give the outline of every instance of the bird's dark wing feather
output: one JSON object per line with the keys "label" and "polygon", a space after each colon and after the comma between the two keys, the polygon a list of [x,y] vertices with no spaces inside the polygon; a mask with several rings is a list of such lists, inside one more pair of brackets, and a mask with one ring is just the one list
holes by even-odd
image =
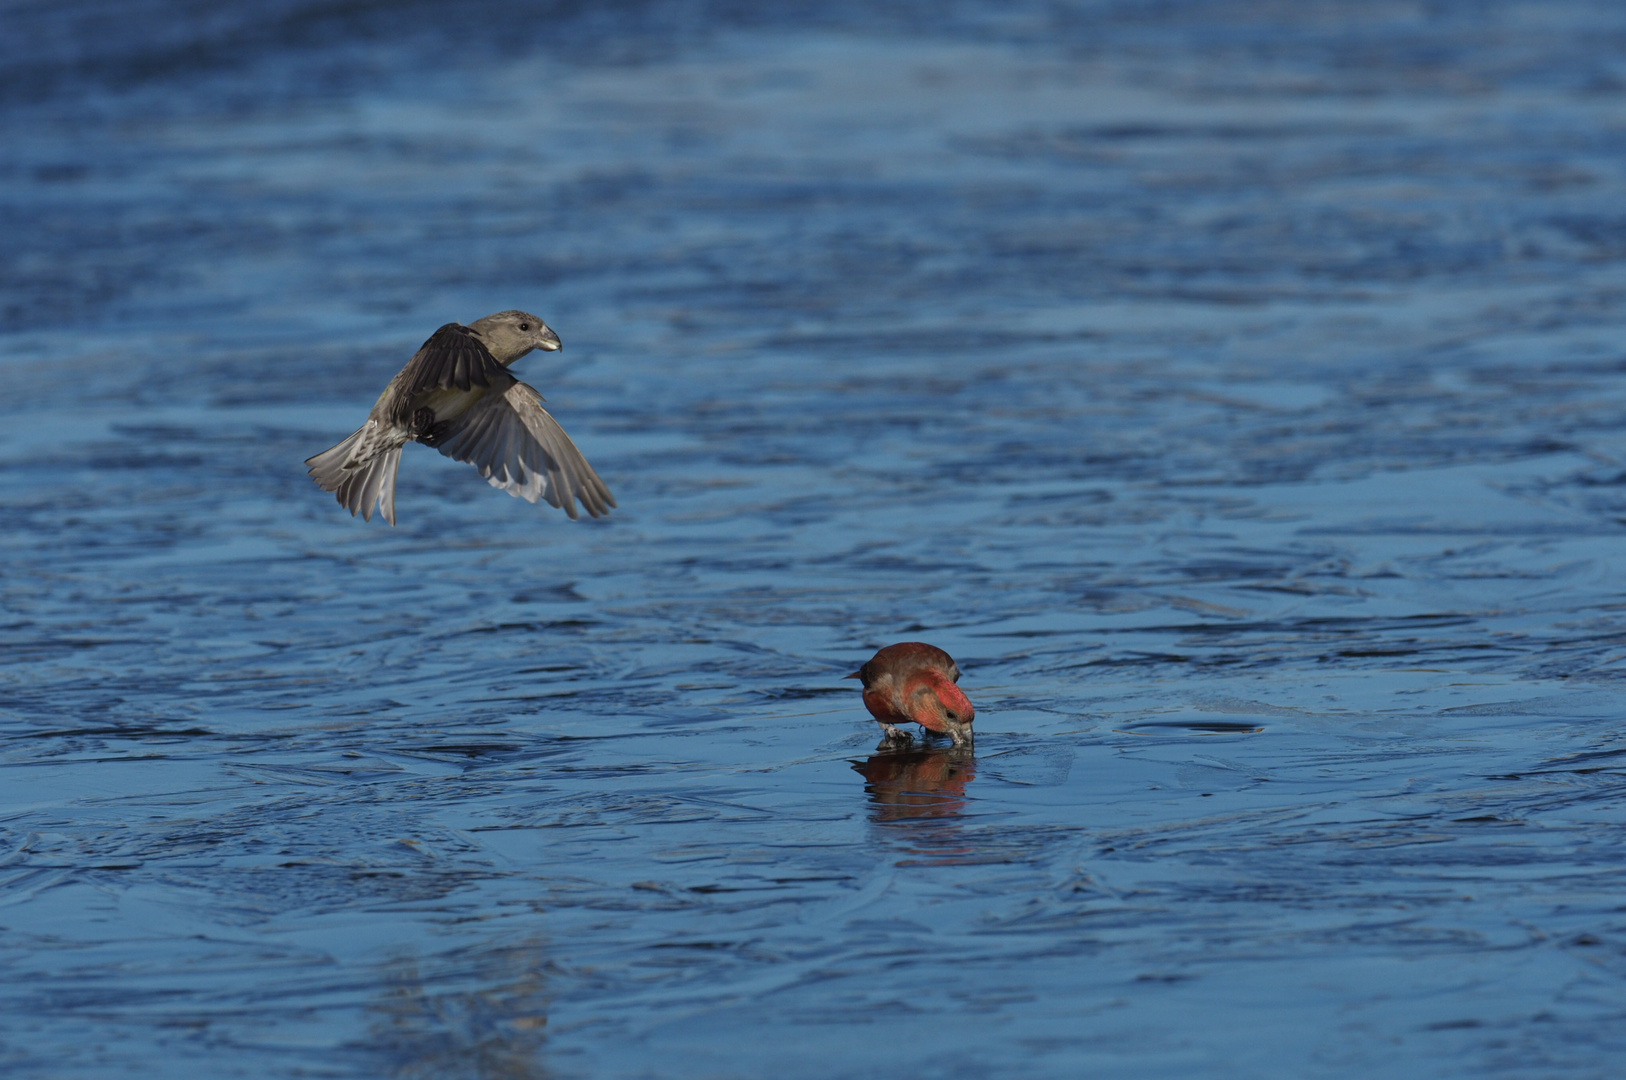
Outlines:
{"label": "bird's dark wing feather", "polygon": [[489,387],[501,381],[507,371],[492,355],[480,338],[468,327],[452,322],[441,327],[423,344],[402,372],[401,383],[407,401],[426,390],[445,389],[469,390],[473,386]]}
{"label": "bird's dark wing feather", "polygon": [[592,517],[604,516],[616,503],[609,490],[556,420],[542,406],[538,393],[528,385],[514,380],[505,390],[497,386],[452,422],[450,429],[436,440],[435,448],[448,457],[475,465],[490,484],[533,503],[541,499],[564,509],[571,518],[578,518],[577,499]]}

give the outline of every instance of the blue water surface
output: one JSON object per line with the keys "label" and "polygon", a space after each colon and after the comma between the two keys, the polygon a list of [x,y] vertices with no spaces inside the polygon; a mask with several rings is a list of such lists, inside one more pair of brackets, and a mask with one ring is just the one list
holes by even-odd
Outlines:
{"label": "blue water surface", "polygon": [[[1614,1077],[1626,1037],[1626,8],[1599,0],[913,4],[402,3],[19,0],[0,19],[0,1068],[8,1077],[815,1078],[856,1077]],[[435,327],[514,306],[544,315],[566,346],[519,362],[621,501],[610,519],[575,522],[491,490],[466,466],[408,446],[394,527],[349,518],[300,463],[354,429],[387,379]],[[883,643],[914,638],[949,649],[979,710],[974,754],[934,744],[884,750],[846,675]]]}

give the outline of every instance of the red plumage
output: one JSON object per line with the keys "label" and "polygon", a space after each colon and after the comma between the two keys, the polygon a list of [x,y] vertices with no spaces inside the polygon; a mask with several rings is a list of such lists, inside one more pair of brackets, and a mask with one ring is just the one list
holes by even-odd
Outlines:
{"label": "red plumage", "polygon": [[925,729],[949,735],[958,746],[971,743],[975,708],[956,683],[961,674],[957,664],[944,650],[923,642],[904,642],[884,647],[858,671],[847,677],[863,681],[863,703],[890,738],[902,736],[896,725],[904,723],[918,723]]}

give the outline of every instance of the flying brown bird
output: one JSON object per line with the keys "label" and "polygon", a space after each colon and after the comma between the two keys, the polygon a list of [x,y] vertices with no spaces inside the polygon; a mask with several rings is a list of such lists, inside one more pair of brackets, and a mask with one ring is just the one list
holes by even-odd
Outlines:
{"label": "flying brown bird", "polygon": [[394,487],[402,446],[416,440],[453,459],[472,463],[491,485],[535,504],[540,498],[577,519],[577,501],[595,518],[617,505],[609,490],[555,419],[543,407],[540,393],[508,372],[509,366],[534,349],[557,351],[561,340],[539,317],[511,309],[467,324],[449,323],[436,331],[385,388],[362,427],[338,445],[306,460],[311,475],[324,490],[335,492],[340,505],[369,521],[376,507],[391,525],[395,524]]}
{"label": "flying brown bird", "polygon": [[856,672],[846,677],[862,680],[864,705],[882,727],[888,740],[905,737],[896,725],[911,722],[920,724],[923,729],[948,734],[956,745],[969,745],[973,740],[974,706],[956,684],[961,674],[956,662],[944,650],[922,642],[904,642],[882,648]]}

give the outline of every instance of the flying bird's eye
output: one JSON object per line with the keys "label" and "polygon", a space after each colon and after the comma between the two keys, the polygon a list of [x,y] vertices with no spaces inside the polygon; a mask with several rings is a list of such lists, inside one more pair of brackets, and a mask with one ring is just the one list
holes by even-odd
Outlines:
{"label": "flying bird's eye", "polygon": [[519,324],[518,328],[523,332],[529,331],[531,325],[523,322]]}

